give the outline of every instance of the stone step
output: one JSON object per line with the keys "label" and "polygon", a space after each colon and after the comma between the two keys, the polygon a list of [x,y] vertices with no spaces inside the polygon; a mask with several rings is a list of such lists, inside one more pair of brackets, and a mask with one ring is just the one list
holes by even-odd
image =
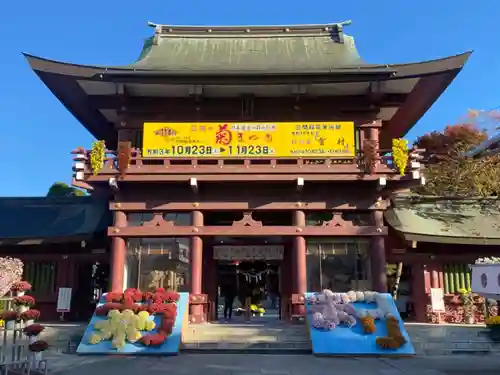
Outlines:
{"label": "stone step", "polygon": [[244,353],[267,354],[307,354],[311,353],[311,345],[308,333],[305,325],[292,325],[285,323],[249,324],[216,324],[194,325],[190,325],[183,330],[183,343],[182,350],[194,353]]}
{"label": "stone step", "polygon": [[307,343],[294,344],[290,343],[277,343],[273,344],[259,343],[255,344],[245,343],[183,343],[181,350],[188,353],[212,353],[241,354],[247,354],[251,353],[256,354],[312,354],[311,344]]}
{"label": "stone step", "polygon": [[412,340],[413,345],[417,353],[423,355],[442,355],[465,354],[481,354],[500,353],[500,343],[492,341],[488,334],[487,327],[479,325],[429,324],[407,323],[405,326]]}

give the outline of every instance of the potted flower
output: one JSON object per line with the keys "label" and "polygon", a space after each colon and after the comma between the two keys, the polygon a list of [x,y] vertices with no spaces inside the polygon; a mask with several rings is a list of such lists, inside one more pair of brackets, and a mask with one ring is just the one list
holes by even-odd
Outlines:
{"label": "potted flower", "polygon": [[16,293],[16,296],[23,296],[27,291],[31,290],[32,287],[31,284],[26,281],[21,281],[14,283],[11,288],[11,291]]}
{"label": "potted flower", "polygon": [[35,320],[39,319],[40,315],[40,311],[39,311],[35,309],[30,309],[26,311],[25,311],[20,314],[20,319],[25,322],[26,325],[31,325],[33,324]]}
{"label": "potted flower", "polygon": [[15,327],[15,322],[19,320],[19,316],[18,312],[14,311],[5,311],[1,313],[0,314],[0,319],[4,321],[5,323],[5,328],[8,330],[13,330]]}
{"label": "potted flower", "polygon": [[484,321],[488,329],[488,334],[491,340],[493,341],[500,342],[500,316],[493,316],[488,318]]}
{"label": "potted flower", "polygon": [[47,350],[49,346],[47,342],[43,340],[37,340],[37,341],[30,343],[28,347],[29,351],[33,353],[32,362],[32,368],[37,369],[41,360],[43,359],[42,356],[43,351]]}
{"label": "potted flower", "polygon": [[251,304],[250,306],[250,310],[253,316],[263,316],[265,312],[265,309],[260,306],[255,304]]}
{"label": "potted flower", "polygon": [[[30,343],[36,342],[39,335],[45,328],[45,327],[39,324],[31,324],[23,329],[24,334],[30,338]],[[32,340],[33,337],[36,340]]]}
{"label": "potted flower", "polygon": [[15,297],[13,301],[16,306],[17,307],[19,312],[22,313],[26,311],[31,307],[35,305],[35,300],[34,298],[30,296],[25,295],[23,296]]}
{"label": "potted flower", "polygon": [[464,311],[465,323],[468,324],[474,324],[474,312],[475,308],[473,295],[471,289],[467,289],[463,288],[459,290],[460,298],[462,302]]}

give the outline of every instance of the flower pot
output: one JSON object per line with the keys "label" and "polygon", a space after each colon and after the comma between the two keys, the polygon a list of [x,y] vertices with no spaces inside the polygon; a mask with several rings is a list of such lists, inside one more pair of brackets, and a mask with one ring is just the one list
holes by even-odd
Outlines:
{"label": "flower pot", "polygon": [[22,306],[18,306],[18,312],[21,314],[27,311],[28,309],[29,311],[29,307],[28,306],[20,305]]}
{"label": "flower pot", "polygon": [[43,352],[32,352],[31,354],[31,358],[30,365],[31,369],[38,369],[39,367],[40,362],[43,360]]}
{"label": "flower pot", "polygon": [[23,296],[25,295],[25,291],[16,291],[16,296],[19,297]]}
{"label": "flower pot", "polygon": [[468,324],[474,324],[474,317],[472,316],[466,316],[465,319],[465,323]]}

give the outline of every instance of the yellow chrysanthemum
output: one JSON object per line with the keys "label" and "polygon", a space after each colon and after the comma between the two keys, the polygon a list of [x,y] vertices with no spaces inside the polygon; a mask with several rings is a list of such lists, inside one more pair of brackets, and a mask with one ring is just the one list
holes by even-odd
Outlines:
{"label": "yellow chrysanthemum", "polygon": [[100,341],[101,343],[102,338],[99,334],[95,333],[93,333],[89,338],[89,344],[90,344],[94,345],[99,343]]}
{"label": "yellow chrysanthemum", "polygon": [[155,322],[150,319],[150,315],[144,311],[136,315],[132,310],[125,310],[121,312],[117,310],[110,310],[107,315],[108,319],[95,322],[93,328],[97,331],[92,334],[89,339],[89,344],[96,344],[103,340],[111,340],[112,348],[121,349],[125,346],[127,342],[135,342],[142,337],[140,330],[152,331],[155,327]]}

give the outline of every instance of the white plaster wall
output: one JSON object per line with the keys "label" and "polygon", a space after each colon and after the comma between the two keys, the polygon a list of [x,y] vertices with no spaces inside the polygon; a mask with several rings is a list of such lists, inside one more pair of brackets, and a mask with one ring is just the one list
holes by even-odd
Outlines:
{"label": "white plaster wall", "polygon": [[472,266],[472,273],[471,288],[474,293],[483,294],[500,294],[500,264],[479,264]]}

